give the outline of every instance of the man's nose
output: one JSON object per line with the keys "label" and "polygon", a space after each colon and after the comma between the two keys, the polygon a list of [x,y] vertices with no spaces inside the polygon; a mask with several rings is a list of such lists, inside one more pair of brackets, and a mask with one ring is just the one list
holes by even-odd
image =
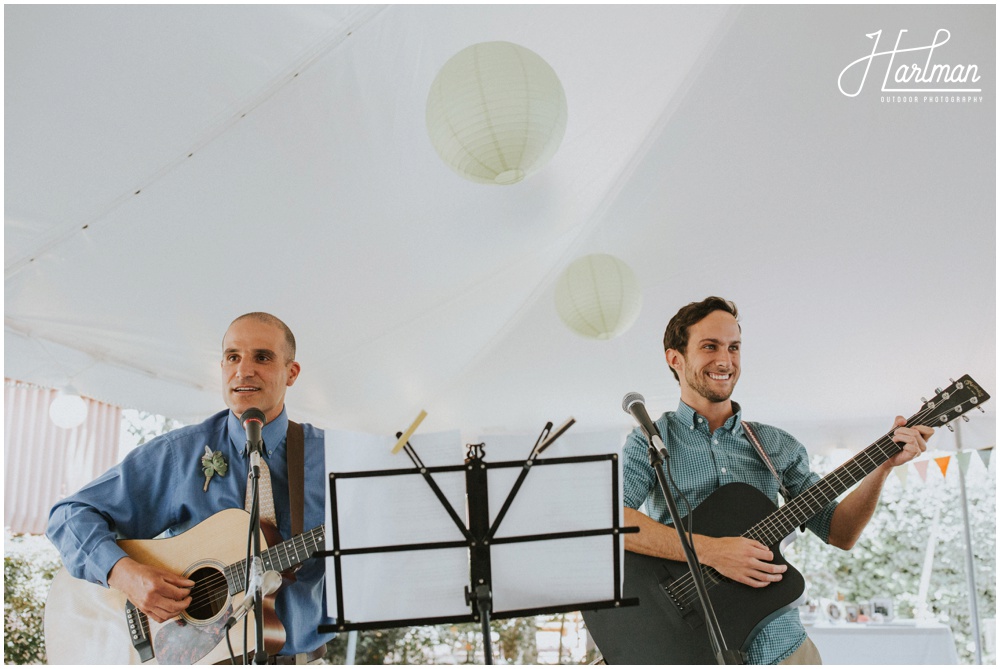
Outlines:
{"label": "man's nose", "polygon": [[237,366],[237,375],[241,378],[246,378],[254,375],[255,371],[255,367],[252,361],[244,359],[239,362]]}

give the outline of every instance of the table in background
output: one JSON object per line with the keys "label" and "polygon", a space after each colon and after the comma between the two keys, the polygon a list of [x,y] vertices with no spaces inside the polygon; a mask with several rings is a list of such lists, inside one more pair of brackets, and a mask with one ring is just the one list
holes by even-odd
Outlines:
{"label": "table in background", "polygon": [[910,624],[896,623],[819,623],[806,626],[806,631],[817,647],[824,663],[829,665],[874,664],[958,664],[958,657],[952,633],[948,626],[933,622]]}

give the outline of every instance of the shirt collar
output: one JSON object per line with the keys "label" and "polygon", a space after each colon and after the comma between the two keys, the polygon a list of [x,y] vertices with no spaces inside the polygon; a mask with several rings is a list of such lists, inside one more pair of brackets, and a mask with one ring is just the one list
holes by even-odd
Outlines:
{"label": "shirt collar", "polygon": [[[703,417],[699,416],[694,409],[681,400],[678,404],[676,415],[680,420],[682,424],[692,429],[700,422],[708,421]],[[723,428],[736,436],[742,436],[743,431],[742,424],[742,410],[740,406],[737,402],[733,401],[734,414],[723,424]]]}
{"label": "shirt collar", "polygon": [[[286,438],[288,426],[288,419],[286,410],[284,407],[278,417],[263,426],[262,431],[262,439],[265,445],[265,456],[270,455]],[[228,429],[232,445],[240,454],[245,455],[246,435],[239,418],[230,409],[228,417]]]}

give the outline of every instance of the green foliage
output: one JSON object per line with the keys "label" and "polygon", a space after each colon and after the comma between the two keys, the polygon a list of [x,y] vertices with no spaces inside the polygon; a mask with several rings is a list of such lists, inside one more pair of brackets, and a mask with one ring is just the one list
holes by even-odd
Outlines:
{"label": "green foliage", "polygon": [[182,423],[167,417],[142,411],[126,409],[122,413],[122,421],[127,433],[134,442],[132,446],[139,446],[156,437],[182,426]]}
{"label": "green foliage", "polygon": [[4,638],[5,664],[45,664],[44,618],[44,603],[53,577],[62,564],[53,548],[42,538],[6,535],[5,540],[4,573]]}
{"label": "green foliage", "polygon": [[[807,595],[811,600],[844,598],[845,602],[864,603],[875,597],[891,597],[897,617],[911,618],[919,613],[921,603],[918,599],[924,559],[930,540],[934,544],[934,557],[926,605],[929,618],[948,625],[952,629],[961,663],[972,663],[975,659],[968,591],[962,509],[957,462],[953,462],[945,479],[931,466],[926,484],[913,471],[905,486],[893,475],[887,481],[878,508],[855,548],[846,552],[826,545],[810,533],[800,537],[786,552],[789,561],[803,573],[808,585]],[[996,499],[995,476],[974,463],[967,478],[967,494],[979,615],[981,620],[996,617]]]}
{"label": "green foliage", "polygon": [[[481,627],[477,622],[459,624],[363,631],[359,632],[354,664],[431,664],[445,662],[460,664],[483,664]],[[539,618],[514,618],[491,622],[494,660],[499,664],[537,664],[537,646],[535,641]],[[346,662],[348,634],[340,634],[330,645],[326,658],[329,663],[342,664]]]}

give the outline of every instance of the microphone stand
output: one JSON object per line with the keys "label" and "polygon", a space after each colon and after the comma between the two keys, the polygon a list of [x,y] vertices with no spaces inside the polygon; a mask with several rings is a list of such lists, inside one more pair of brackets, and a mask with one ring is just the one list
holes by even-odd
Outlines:
{"label": "microphone stand", "polygon": [[[256,647],[253,664],[267,664],[268,658],[264,645],[263,612],[263,597],[261,591],[261,579],[250,579],[250,573],[258,564],[262,564],[260,538],[259,487],[260,465],[260,443],[251,443],[248,438],[247,444],[250,454],[250,462],[252,486],[252,501],[250,521],[250,527],[252,547],[252,559],[251,566],[247,571],[247,589],[253,581],[254,587],[255,643]],[[244,664],[247,660],[247,651],[244,643]]]}
{"label": "microphone stand", "polygon": [[718,664],[744,664],[742,654],[739,650],[731,650],[727,647],[704,581],[700,563],[684,529],[680,523],[680,517],[663,469],[664,462],[670,458],[659,434],[649,434],[649,430],[643,427],[647,437],[649,458],[663,494],[675,529],[679,537],[704,613],[705,623],[712,649]]}

